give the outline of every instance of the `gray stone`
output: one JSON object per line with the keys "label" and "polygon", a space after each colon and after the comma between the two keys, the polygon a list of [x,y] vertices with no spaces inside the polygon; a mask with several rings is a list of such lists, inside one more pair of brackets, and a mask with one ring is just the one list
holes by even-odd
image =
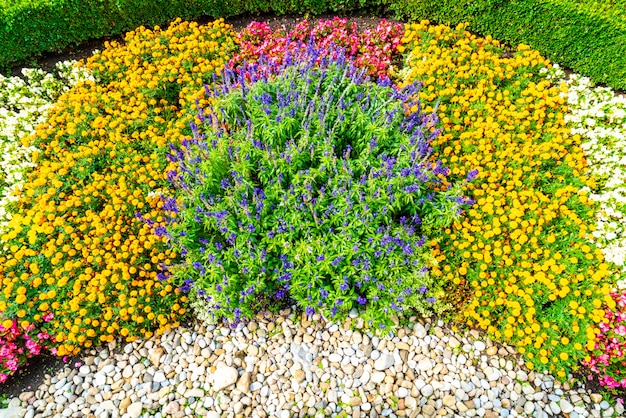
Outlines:
{"label": "gray stone", "polygon": [[424,397],[428,397],[432,395],[434,393],[434,389],[432,385],[428,384],[421,388],[420,392]]}
{"label": "gray stone", "polygon": [[417,322],[414,326],[413,331],[414,335],[418,338],[423,339],[427,334],[427,332],[425,328],[422,324],[418,323]]}

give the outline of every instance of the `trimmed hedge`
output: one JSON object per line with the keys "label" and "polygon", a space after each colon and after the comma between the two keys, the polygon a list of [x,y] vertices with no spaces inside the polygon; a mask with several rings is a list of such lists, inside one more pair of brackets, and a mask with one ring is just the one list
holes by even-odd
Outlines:
{"label": "trimmed hedge", "polygon": [[150,27],[164,24],[178,17],[187,20],[205,16],[217,18],[221,17],[226,18],[244,13],[309,14],[320,14],[326,12],[347,12],[368,6],[368,3],[381,4],[378,0],[149,0],[0,0],[0,70],[5,70],[11,66],[20,64],[47,51],[57,51],[90,39],[119,34],[143,25]]}
{"label": "trimmed hedge", "polygon": [[400,18],[411,20],[428,20],[454,25],[466,21],[470,23],[469,29],[480,34],[490,34],[496,39],[513,45],[524,43],[539,51],[551,60],[613,88],[622,90],[626,89],[626,9],[626,0],[616,0],[614,6],[605,5],[600,9],[594,7],[595,0],[424,0],[390,0],[389,8]]}
{"label": "trimmed hedge", "polygon": [[226,18],[246,13],[304,14],[343,13],[370,7],[393,12],[397,18],[407,20],[429,20],[454,25],[466,21],[470,23],[469,29],[511,44],[526,43],[552,60],[613,88],[626,90],[626,0],[615,0],[612,5],[596,0],[149,0],[0,0],[0,70],[22,63],[46,51],[54,51],[90,39],[119,34],[142,25],[147,26],[162,25],[177,17],[192,19],[204,16]]}

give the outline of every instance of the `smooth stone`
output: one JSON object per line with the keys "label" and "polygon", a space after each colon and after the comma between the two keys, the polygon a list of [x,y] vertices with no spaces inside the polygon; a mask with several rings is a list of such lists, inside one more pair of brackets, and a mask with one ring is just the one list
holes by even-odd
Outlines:
{"label": "smooth stone", "polygon": [[443,397],[442,402],[444,406],[450,407],[456,404],[456,401],[455,396],[451,395],[447,395]]}
{"label": "smooth stone", "polygon": [[589,395],[589,399],[590,398],[592,402],[597,404],[602,402],[602,395],[595,393],[593,393]]}
{"label": "smooth stone", "polygon": [[213,391],[218,392],[236,383],[238,378],[238,372],[236,368],[228,366],[223,366],[217,368],[214,374],[213,379]]}
{"label": "smooth stone", "polygon": [[143,408],[143,404],[140,402],[135,402],[131,404],[127,407],[126,413],[128,414],[129,418],[137,418],[141,415]]}
{"label": "smooth stone", "polygon": [[126,379],[130,378],[133,374],[133,370],[131,366],[129,365],[124,368],[122,373],[122,377]]}
{"label": "smooth stone", "polygon": [[25,408],[19,407],[11,407],[4,409],[0,409],[0,418],[21,418],[25,416],[27,410]]}
{"label": "smooth stone", "polygon": [[180,411],[180,406],[178,402],[176,401],[170,401],[166,406],[164,411],[166,414],[173,415]]}
{"label": "smooth stone", "polygon": [[417,338],[422,339],[427,336],[427,332],[425,328],[422,324],[418,323],[417,322],[414,326],[413,331],[414,334]]}
{"label": "smooth stone", "polygon": [[148,358],[154,367],[159,367],[160,363],[161,363],[161,359],[164,353],[164,349],[162,347],[158,347],[149,351]]}
{"label": "smooth stone", "polygon": [[250,373],[248,372],[244,372],[240,378],[238,380],[236,384],[236,388],[243,393],[248,393],[248,392],[250,388]]}
{"label": "smooth stone", "polygon": [[155,382],[159,383],[163,382],[167,379],[164,373],[165,372],[159,371],[156,372],[153,377],[153,382]]}
{"label": "smooth stone", "polygon": [[94,376],[93,382],[94,386],[102,386],[106,385],[106,375],[103,373],[99,373],[101,372],[97,373]]}
{"label": "smooth stone", "polygon": [[528,415],[533,414],[531,413],[535,410],[535,406],[534,402],[530,401],[527,401],[524,405],[524,413],[526,413]]}
{"label": "smooth stone", "polygon": [[435,409],[432,405],[428,404],[427,404],[422,407],[422,413],[427,416],[431,416],[435,414]]}
{"label": "smooth stone", "polygon": [[428,384],[426,385],[420,389],[420,393],[425,397],[429,397],[430,396],[434,393],[434,389],[432,385]]}
{"label": "smooth stone", "polygon": [[367,384],[370,380],[370,374],[367,370],[363,370],[363,371],[360,377],[358,377],[358,378],[362,385],[363,385]]}
{"label": "smooth stone", "polygon": [[373,372],[370,379],[372,383],[379,384],[385,379],[386,375],[384,372],[380,371],[375,371],[377,372]]}
{"label": "smooth stone", "polygon": [[395,362],[394,356],[386,354],[382,354],[374,363],[374,368],[379,371],[383,371],[393,366]]}
{"label": "smooth stone", "polygon": [[106,400],[99,405],[100,407],[101,408],[105,410],[111,410],[118,409],[114,406],[116,405],[110,400]]}
{"label": "smooth stone", "polygon": [[429,358],[426,358],[422,359],[418,362],[417,367],[420,371],[425,371],[429,370],[433,367],[430,359]]}
{"label": "smooth stone", "polygon": [[328,358],[329,362],[334,363],[341,363],[342,359],[343,359],[342,356],[336,353],[331,353]]}

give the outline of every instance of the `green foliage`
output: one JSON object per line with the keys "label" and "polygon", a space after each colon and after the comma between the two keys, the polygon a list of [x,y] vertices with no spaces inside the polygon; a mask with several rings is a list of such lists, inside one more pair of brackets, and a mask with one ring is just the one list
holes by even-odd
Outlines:
{"label": "green foliage", "polygon": [[398,19],[421,20],[425,19],[448,24],[470,22],[470,29],[484,35],[488,34],[510,44],[526,43],[552,60],[614,88],[626,90],[626,1],[618,0],[609,3],[595,0],[448,0],[172,0],[0,0],[0,40],[0,70],[22,63],[44,52],[58,50],[90,39],[119,34],[142,25],[147,26],[162,25],[176,18],[191,19],[207,16],[224,18],[247,13],[256,14],[263,13],[313,15],[329,12],[342,13],[366,9],[382,12],[391,11]]}
{"label": "green foliage", "polygon": [[[314,65],[324,52],[309,48],[305,57],[297,56],[278,71],[268,63],[252,64],[239,70],[239,76],[226,70],[226,88],[216,87],[214,112],[196,132],[193,140],[184,141],[169,157],[180,165],[177,173],[168,174],[178,189],[176,199],[167,197],[164,208],[177,213],[167,232],[171,243],[186,257],[184,263],[171,269],[178,282],[188,289],[196,287],[216,314],[236,323],[239,319],[252,317],[262,309],[276,310],[294,302],[308,314],[318,311],[330,318],[341,320],[352,309],[359,309],[364,320],[375,328],[392,326],[393,317],[410,308],[429,315],[445,308],[438,300],[443,291],[427,271],[433,262],[427,241],[455,219],[466,200],[458,196],[458,187],[442,188],[446,170],[439,164],[429,162],[429,141],[438,134],[432,131],[433,117],[419,112],[413,84],[400,92],[384,83],[376,84],[363,76],[363,72],[340,58],[319,68]],[[406,116],[405,109],[416,109]]]}
{"label": "green foliage", "polygon": [[623,0],[612,6],[606,3],[601,7],[596,7],[598,2],[591,0],[580,0],[573,2],[565,0],[413,0],[391,0],[389,7],[398,17],[417,21],[426,19],[450,25],[455,25],[466,21],[470,23],[469,30],[485,35],[489,34],[501,41],[514,45],[525,42],[551,60],[590,77],[599,83],[604,83],[613,88],[626,89],[626,14]]}

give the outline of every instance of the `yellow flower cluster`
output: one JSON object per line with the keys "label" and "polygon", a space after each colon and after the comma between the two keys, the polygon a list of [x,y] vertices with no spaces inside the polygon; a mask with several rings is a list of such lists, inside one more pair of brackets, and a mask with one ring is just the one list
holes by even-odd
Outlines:
{"label": "yellow flower cluster", "polygon": [[603,317],[602,305],[611,288],[612,268],[603,261],[602,253],[585,240],[593,225],[594,206],[579,190],[585,185],[594,186],[593,179],[585,177],[586,166],[578,135],[571,135],[564,121],[566,106],[559,94],[562,87],[552,85],[539,71],[550,63],[526,45],[520,45],[515,52],[506,52],[496,40],[471,35],[462,24],[454,28],[424,23],[406,25],[402,48],[407,52],[407,65],[400,75],[404,82],[423,81],[420,96],[427,112],[437,108],[443,132],[433,143],[435,157],[451,169],[452,178],[463,178],[473,169],[479,169],[479,176],[465,188],[465,193],[476,202],[461,220],[445,231],[435,249],[439,266],[432,272],[450,284],[451,300],[466,302],[460,319],[516,346],[528,358],[528,366],[551,371],[562,377],[580,360],[587,355],[586,348],[592,346],[595,326]]}
{"label": "yellow flower cluster", "polygon": [[82,83],[61,98],[47,119],[27,141],[39,148],[38,169],[26,182],[19,207],[1,240],[4,250],[0,256],[0,319],[19,317],[25,326],[53,313],[54,318],[43,326],[58,340],[58,355],[77,353],[81,347],[88,347],[122,336],[129,340],[149,337],[153,331],[175,326],[186,309],[180,305],[186,301],[169,283],[158,280],[158,265],[171,263],[175,256],[152,232],[152,228],[136,216],[137,212],[158,223],[161,219],[159,190],[168,187],[164,174],[168,169],[164,145],[190,134],[189,122],[197,115],[196,99],[204,107],[203,84],[222,68],[235,47],[233,29],[220,20],[204,26],[177,20],[167,29],[138,29],[127,34],[124,45],[112,43],[102,52],[89,59],[86,65],[99,81]]}

